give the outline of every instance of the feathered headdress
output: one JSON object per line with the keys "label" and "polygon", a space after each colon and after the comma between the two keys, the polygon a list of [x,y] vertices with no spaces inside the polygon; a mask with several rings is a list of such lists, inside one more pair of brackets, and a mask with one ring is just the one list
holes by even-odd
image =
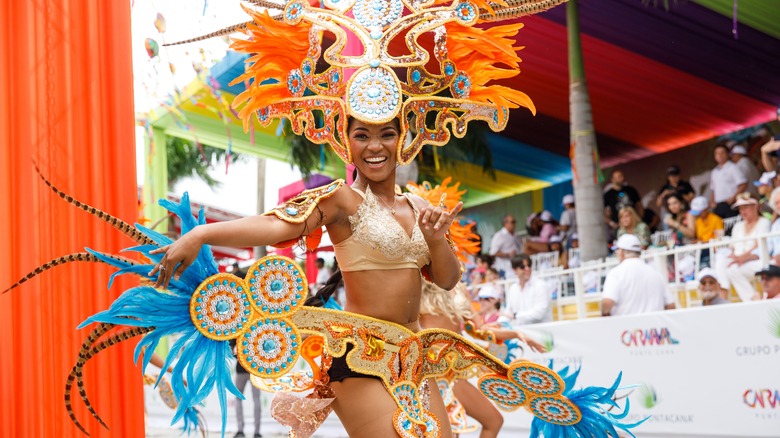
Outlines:
{"label": "feathered headdress", "polygon": [[[234,41],[232,49],[249,55],[245,73],[233,83],[250,81],[248,88],[234,100],[246,127],[255,118],[266,127],[275,117],[288,119],[294,132],[319,144],[328,143],[345,162],[351,163],[351,153],[345,141],[349,117],[368,123],[383,123],[399,118],[402,139],[408,130],[415,134],[411,143],[398,146],[397,159],[402,165],[410,162],[425,144],[442,146],[448,142],[451,133],[460,138],[465,136],[468,121],[483,120],[496,132],[506,127],[509,109],[523,106],[535,113],[534,105],[525,93],[500,85],[488,85],[492,81],[517,76],[520,59],[514,37],[523,24],[475,27],[479,24],[506,20],[540,12],[564,2],[559,0],[325,0],[314,7],[304,0],[290,0],[283,4],[266,0],[248,0],[266,10],[258,11],[244,7],[253,21],[185,42],[242,30],[249,38]],[[433,33],[433,47],[425,47],[417,40],[425,33]],[[323,32],[335,35],[335,41],[326,49],[323,44]],[[398,46],[406,48],[406,54],[396,54]],[[277,15],[271,16],[268,11],[282,11]]]}

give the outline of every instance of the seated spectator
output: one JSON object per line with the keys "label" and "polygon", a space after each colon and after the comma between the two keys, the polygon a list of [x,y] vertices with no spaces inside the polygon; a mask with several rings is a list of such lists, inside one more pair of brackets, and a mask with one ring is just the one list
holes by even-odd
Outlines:
{"label": "seated spectator", "polygon": [[617,231],[617,239],[626,234],[634,235],[639,240],[642,249],[646,249],[651,244],[651,234],[648,225],[642,222],[636,211],[631,207],[624,207],[619,214],[619,227]]}
{"label": "seated spectator", "polygon": [[[770,230],[771,233],[780,233],[780,186],[771,192],[768,203],[773,209],[775,213],[775,218],[771,225]],[[767,240],[768,251],[772,259],[772,263],[776,265],[780,265],[780,235],[776,236],[770,237]]]}
{"label": "seated spectator", "polygon": [[724,264],[728,265],[725,268],[726,276],[723,280],[727,289],[732,284],[742,301],[750,301],[756,295],[756,291],[752,283],[755,273],[761,266],[758,250],[758,241],[754,239],[746,240],[742,239],[768,233],[770,229],[770,221],[758,215],[758,202],[746,192],[738,195],[737,202],[731,207],[737,209],[743,220],[734,225],[732,232],[732,240],[736,240],[731,246],[731,254],[726,258],[720,257],[717,272],[724,272]]}
{"label": "seated spectator", "polygon": [[577,232],[576,214],[575,205],[575,198],[573,194],[568,194],[563,197],[562,202],[564,210],[561,214],[558,229],[564,238],[568,239],[573,234]]}
{"label": "seated spectator", "polygon": [[550,252],[549,241],[552,236],[556,235],[557,231],[557,223],[550,212],[546,210],[540,213],[533,218],[531,228],[538,231],[538,235],[532,235],[527,239],[525,244],[524,253],[529,255],[544,252]]}
{"label": "seated spectator", "polygon": [[550,251],[558,253],[558,266],[562,266],[564,269],[568,269],[568,253],[565,249],[561,236],[556,235],[551,238],[549,243],[550,247]]}
{"label": "seated spectator", "polygon": [[718,216],[710,211],[709,207],[709,203],[704,196],[698,196],[692,200],[690,214],[695,217],[694,227],[697,241],[704,243],[708,242],[714,238],[722,237],[724,227],[723,220]]}
{"label": "seated spectator", "polygon": [[[577,254],[569,258],[567,257],[567,262],[568,268],[575,268],[580,266],[580,260],[578,252],[573,252],[573,254]],[[574,233],[569,239],[569,245],[571,249],[578,249],[579,245],[578,234]]]}
{"label": "seated spectator", "polygon": [[626,184],[624,173],[620,170],[614,170],[611,175],[610,184],[603,195],[605,208],[605,214],[612,228],[617,230],[618,214],[623,207],[631,207],[640,212],[642,208],[641,201],[641,197],[636,189]]}
{"label": "seated spectator", "polygon": [[763,294],[763,298],[760,294],[756,299],[780,299],[780,268],[776,265],[771,264],[766,266],[755,274],[760,276]]}
{"label": "seated spectator", "polygon": [[510,278],[514,275],[511,271],[511,258],[520,252],[521,248],[515,232],[516,226],[516,220],[514,216],[510,215],[505,215],[502,220],[502,228],[493,235],[491,239],[489,254],[495,258],[494,262],[492,266],[501,271],[506,278]]}
{"label": "seated spectator", "polygon": [[687,202],[678,193],[672,193],[666,197],[666,209],[668,213],[664,220],[665,228],[673,230],[673,234],[676,245],[683,245],[693,243],[696,237],[695,224],[695,217],[688,212]]}
{"label": "seated spectator", "polygon": [[764,172],[758,180],[753,182],[757,189],[759,197],[759,213],[764,217],[771,221],[774,217],[774,210],[772,205],[769,200],[769,196],[774,188],[774,180],[777,174],[774,170],[771,172]]}
{"label": "seated spectator", "polygon": [[512,260],[513,269],[519,281],[510,285],[506,295],[506,311],[512,316],[516,324],[523,325],[552,321],[552,297],[546,282],[533,276],[531,259],[525,255],[519,255]]}
{"label": "seated spectator", "polygon": [[617,241],[615,248],[620,264],[607,273],[603,287],[602,310],[602,316],[609,316],[637,314],[674,308],[673,302],[668,294],[666,282],[663,277],[658,271],[644,263],[640,258],[642,248],[639,239],[631,234],[624,234]]}
{"label": "seated spectator", "polygon": [[480,306],[479,315],[483,318],[480,325],[502,322],[501,318],[507,318],[499,312],[501,300],[501,293],[491,285],[488,284],[481,288],[477,296]]}
{"label": "seated spectator", "polygon": [[676,193],[688,204],[695,196],[695,192],[692,186],[686,181],[681,178],[680,168],[675,165],[667,167],[667,182],[658,191],[658,195],[656,199],[656,207],[660,209],[665,207],[665,200],[667,196]]}
{"label": "seated spectator", "polygon": [[641,218],[642,222],[646,224],[651,234],[657,231],[659,226],[661,222],[659,215],[652,209],[648,207],[643,209]]}
{"label": "seated spectator", "polygon": [[730,302],[722,296],[728,293],[721,286],[714,271],[710,268],[707,267],[700,270],[696,277],[699,283],[699,287],[698,288],[702,298],[702,303],[704,306],[724,304],[728,304]]}

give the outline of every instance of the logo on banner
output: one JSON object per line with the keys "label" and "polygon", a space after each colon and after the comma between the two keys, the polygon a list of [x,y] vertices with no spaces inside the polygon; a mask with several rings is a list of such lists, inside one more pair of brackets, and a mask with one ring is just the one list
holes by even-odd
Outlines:
{"label": "logo on banner", "polygon": [[[736,346],[735,351],[736,356],[748,357],[757,356],[769,356],[780,355],[780,343],[773,343],[758,343],[750,345],[742,345]],[[769,322],[766,327],[771,335],[776,338],[780,339],[780,309],[769,309]]]}
{"label": "logo on banner", "polygon": [[631,348],[631,355],[657,355],[674,354],[674,349],[665,347],[670,347],[679,344],[679,341],[674,337],[669,329],[665,327],[659,328],[638,329],[630,330],[625,330],[621,333],[620,338],[621,342],[627,347]]}
{"label": "logo on banner", "polygon": [[659,401],[658,395],[656,391],[652,386],[647,384],[642,384],[638,391],[639,400],[641,405],[647,409],[651,409],[657,405]]}
{"label": "logo on banner", "polygon": [[780,419],[780,390],[776,388],[758,388],[754,389],[749,389],[745,390],[742,396],[743,403],[753,411],[757,419]]}
{"label": "logo on banner", "polygon": [[643,421],[647,423],[670,424],[689,424],[694,423],[694,415],[689,413],[681,412],[660,412],[656,409],[661,403],[662,399],[657,390],[651,385],[647,383],[639,385],[637,391],[630,393],[634,400],[633,407],[636,403],[647,410],[653,410],[651,414],[639,412],[632,412],[626,417],[626,421],[634,422]]}
{"label": "logo on banner", "polygon": [[771,309],[770,312],[770,318],[769,329],[771,334],[776,338],[780,338],[780,309]]}

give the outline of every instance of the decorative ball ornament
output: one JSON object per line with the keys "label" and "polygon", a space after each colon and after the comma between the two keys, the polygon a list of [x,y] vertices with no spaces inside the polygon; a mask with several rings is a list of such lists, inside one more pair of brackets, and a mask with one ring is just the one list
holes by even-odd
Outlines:
{"label": "decorative ball ornament", "polygon": [[246,330],[252,311],[246,294],[247,288],[243,279],[231,274],[220,273],[212,276],[199,285],[190,300],[190,315],[196,329],[206,337],[215,340],[228,340],[237,338]]}
{"label": "decorative ball ornament", "polygon": [[545,396],[532,398],[528,406],[533,414],[547,422],[563,426],[567,426],[575,424],[581,420],[582,416],[581,412],[578,407],[566,398],[557,396],[553,397]]}
{"label": "decorative ball ornament", "polygon": [[308,292],[308,286],[307,281],[297,264],[291,259],[281,256],[268,256],[257,261],[250,267],[246,280],[249,290],[249,301],[252,307],[259,315],[276,317],[287,316],[293,313],[303,306]]}
{"label": "decorative ball ornament", "polygon": [[300,335],[296,327],[289,321],[283,318],[277,319],[266,318],[254,322],[244,334],[238,339],[236,348],[238,360],[245,369],[250,373],[261,377],[272,378],[278,377],[290,371],[297,360],[300,353],[299,349]]}

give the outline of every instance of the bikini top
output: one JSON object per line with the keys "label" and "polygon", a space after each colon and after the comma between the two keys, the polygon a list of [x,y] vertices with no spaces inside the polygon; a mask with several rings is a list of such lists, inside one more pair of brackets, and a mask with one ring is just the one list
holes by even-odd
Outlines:
{"label": "bikini top", "polygon": [[415,219],[411,237],[406,232],[399,222],[395,219],[387,209],[382,208],[377,198],[367,186],[365,193],[355,190],[363,199],[356,212],[349,217],[352,234],[344,240],[334,245],[334,251],[342,272],[374,270],[386,270],[410,268],[420,269],[430,262],[430,254],[428,246],[417,223],[419,212],[414,202],[405,193],[404,195],[414,211]]}

